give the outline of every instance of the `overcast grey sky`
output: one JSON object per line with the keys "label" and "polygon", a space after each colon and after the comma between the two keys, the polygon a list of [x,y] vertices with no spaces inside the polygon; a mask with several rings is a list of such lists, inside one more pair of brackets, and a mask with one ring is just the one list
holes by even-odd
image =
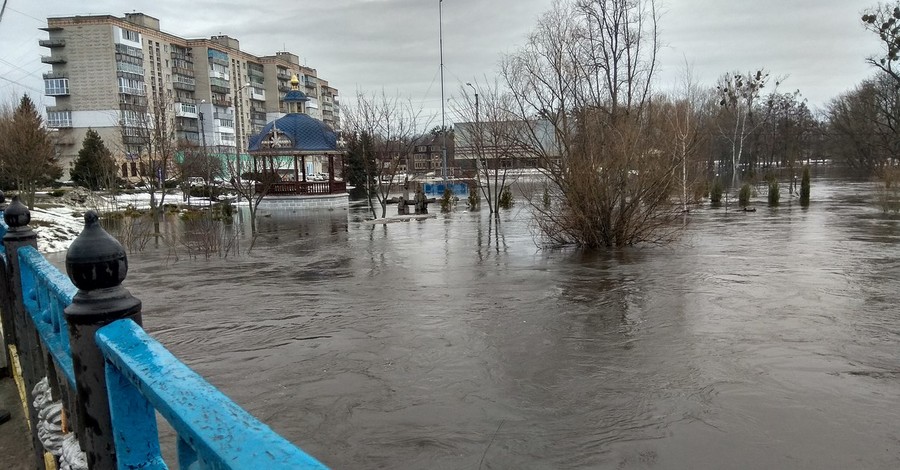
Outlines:
{"label": "overcast grey sky", "polygon": [[[327,0],[319,2],[271,0],[263,2],[190,0],[131,0],[129,9],[159,18],[162,30],[187,38],[224,34],[240,39],[242,49],[257,55],[267,55],[279,50],[292,51],[340,91],[344,104],[351,102],[358,89],[368,93],[381,90],[407,97],[440,122],[438,0]],[[821,107],[838,94],[853,87],[874,72],[863,59],[879,50],[875,36],[861,28],[860,11],[878,2],[872,0],[668,0],[663,3],[661,72],[657,84],[664,88],[676,82],[687,60],[702,84],[711,86],[726,71],[767,68],[774,77],[788,76],[780,91],[799,90],[814,110]],[[464,82],[495,77],[499,57],[518,48],[539,17],[553,3],[549,0],[449,0],[442,2],[446,97],[451,100]],[[124,3],[111,1],[76,2],[57,0],[9,0],[0,24],[0,100],[27,92],[42,105],[53,101],[42,96],[42,73],[51,69],[39,59],[50,52],[38,46],[48,16],[103,14],[122,16]],[[448,105],[448,122],[453,121]]]}

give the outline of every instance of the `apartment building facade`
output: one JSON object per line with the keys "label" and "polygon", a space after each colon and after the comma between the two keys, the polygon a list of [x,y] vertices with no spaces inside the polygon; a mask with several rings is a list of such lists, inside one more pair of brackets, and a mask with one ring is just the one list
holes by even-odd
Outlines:
{"label": "apartment building facade", "polygon": [[239,41],[226,35],[197,39],[184,38],[162,31],[159,20],[142,13],[127,13],[122,17],[101,15],[48,18],[46,28],[50,38],[38,42],[50,52],[40,60],[53,68],[44,75],[45,95],[55,98],[55,105],[47,107],[47,125],[55,129],[57,149],[65,171],[76,156],[88,127],[98,131],[119,161],[122,177],[135,177],[142,171],[139,165],[143,142],[138,134],[149,125],[147,116],[157,110],[164,110],[176,140],[183,145],[203,146],[215,153],[245,152],[249,136],[257,133],[269,122],[288,112],[282,100],[289,89],[291,76],[299,77],[308,98],[307,113],[336,130],[340,130],[340,109],[338,91],[318,76],[316,70],[301,64],[298,56],[288,52],[278,52],[270,56],[257,56],[241,50]]}

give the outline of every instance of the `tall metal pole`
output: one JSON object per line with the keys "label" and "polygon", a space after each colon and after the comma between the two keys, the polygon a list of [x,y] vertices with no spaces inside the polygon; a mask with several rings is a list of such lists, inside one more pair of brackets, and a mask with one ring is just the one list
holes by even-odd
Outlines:
{"label": "tall metal pole", "polygon": [[441,128],[442,142],[442,175],[445,188],[447,187],[447,160],[446,137],[445,112],[444,83],[443,43],[442,38],[442,0],[439,0],[439,33],[440,55],[440,67],[441,89],[441,108],[442,124]]}
{"label": "tall metal pole", "polygon": [[480,186],[481,148],[481,135],[479,119],[479,98],[477,90],[472,83],[468,82],[465,84],[473,89],[475,100],[475,115],[476,139],[476,151],[475,155],[476,161],[475,167],[476,171],[476,180]]}

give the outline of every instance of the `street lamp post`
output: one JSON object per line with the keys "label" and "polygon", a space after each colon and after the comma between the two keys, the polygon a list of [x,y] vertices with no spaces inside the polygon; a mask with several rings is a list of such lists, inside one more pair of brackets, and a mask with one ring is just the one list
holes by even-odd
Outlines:
{"label": "street lamp post", "polygon": [[440,56],[441,99],[441,108],[442,124],[441,128],[442,142],[442,173],[444,186],[446,191],[447,185],[447,160],[446,137],[445,110],[444,85],[444,73],[443,52],[442,29],[442,0],[439,0],[439,34]]}
{"label": "street lamp post", "polygon": [[480,185],[481,148],[481,134],[479,118],[479,96],[476,88],[472,83],[468,82],[465,84],[473,89],[475,100],[475,123],[477,135],[476,138],[476,151],[475,155],[476,159],[476,182]]}
{"label": "street lamp post", "polygon": [[240,202],[241,194],[243,188],[241,180],[242,166],[242,149],[241,122],[242,113],[239,113],[239,103],[242,104],[242,99],[239,99],[239,95],[242,96],[243,90],[252,85],[250,83],[246,83],[238,87],[233,97],[234,105],[236,139],[235,140],[236,174],[235,183],[237,186],[237,202]]}

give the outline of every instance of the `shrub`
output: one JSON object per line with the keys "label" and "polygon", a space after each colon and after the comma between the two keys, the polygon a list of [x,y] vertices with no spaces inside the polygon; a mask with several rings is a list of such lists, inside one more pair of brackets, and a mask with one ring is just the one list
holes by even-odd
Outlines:
{"label": "shrub", "polygon": [[720,205],[724,191],[724,187],[722,182],[719,178],[713,179],[710,189],[710,202],[714,205]]}
{"label": "shrub", "polygon": [[800,203],[802,207],[808,207],[810,202],[810,170],[809,165],[805,165],[803,170],[800,193]]}
{"label": "shrub", "polygon": [[48,192],[48,195],[55,198],[62,197],[65,193],[67,191],[60,189],[55,189],[53,190]]}
{"label": "shrub", "polygon": [[502,191],[500,195],[499,203],[499,207],[505,209],[510,209],[513,204],[513,197],[509,186],[505,186]]}
{"label": "shrub", "polygon": [[470,210],[475,210],[479,208],[480,202],[480,197],[478,187],[473,187],[475,188],[470,188],[469,196],[468,196],[467,200]]}
{"label": "shrub", "polygon": [[222,189],[214,186],[200,186],[196,187],[190,188],[190,197],[198,197],[214,199],[223,193]]}
{"label": "shrub", "polygon": [[452,190],[448,187],[446,187],[443,193],[442,197],[440,201],[441,209],[442,212],[449,212],[451,207],[452,202],[453,194]]}
{"label": "shrub", "polygon": [[778,182],[774,180],[769,182],[768,189],[768,205],[771,207],[778,207],[780,198],[779,186]]}
{"label": "shrub", "polygon": [[749,183],[745,183],[741,188],[739,194],[739,206],[743,208],[749,205],[750,200],[751,196],[751,186]]}

